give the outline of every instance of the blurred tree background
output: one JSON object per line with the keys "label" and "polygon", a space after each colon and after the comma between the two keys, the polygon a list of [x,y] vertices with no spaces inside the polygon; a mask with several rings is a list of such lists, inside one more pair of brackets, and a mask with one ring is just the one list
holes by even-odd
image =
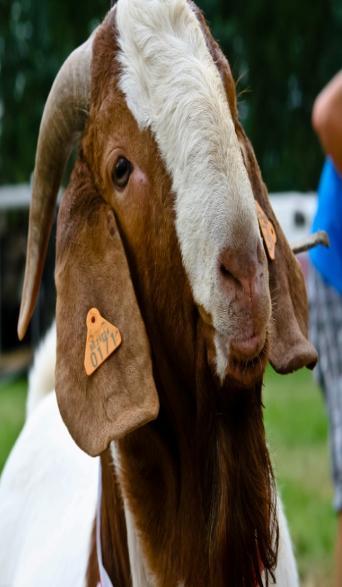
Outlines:
{"label": "blurred tree background", "polygon": [[[200,0],[198,3],[204,11],[215,35],[229,60],[237,80],[241,118],[252,141],[269,190],[315,189],[322,162],[322,154],[311,129],[310,118],[313,100],[322,87],[342,65],[342,0],[290,0],[274,2],[274,0]],[[60,65],[73,48],[85,40],[109,7],[109,0],[84,0],[81,5],[70,0],[0,0],[0,184],[6,183],[27,182],[33,169],[35,146],[43,105],[53,80]]]}

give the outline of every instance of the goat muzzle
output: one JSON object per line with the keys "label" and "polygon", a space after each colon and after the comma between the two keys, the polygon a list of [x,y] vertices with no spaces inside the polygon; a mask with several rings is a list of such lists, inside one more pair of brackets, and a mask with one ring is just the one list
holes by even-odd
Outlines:
{"label": "goat muzzle", "polygon": [[265,334],[270,315],[270,301],[267,264],[266,256],[260,239],[255,246],[248,249],[225,249],[219,258],[220,284],[231,308],[233,315],[238,321],[238,332],[235,333],[232,345],[236,350],[236,354],[248,359],[252,358],[260,352],[265,342]]}

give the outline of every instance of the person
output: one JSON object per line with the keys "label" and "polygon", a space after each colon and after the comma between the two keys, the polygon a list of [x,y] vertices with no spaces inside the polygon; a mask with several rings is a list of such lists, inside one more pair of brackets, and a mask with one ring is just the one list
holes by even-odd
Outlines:
{"label": "person", "polygon": [[342,69],[321,92],[315,100],[312,116],[312,124],[319,138],[326,157],[318,189],[318,208],[313,224],[313,231],[324,230],[329,234],[330,248],[326,249],[320,246],[310,252],[309,296],[310,308],[310,326],[311,340],[318,350],[319,362],[316,368],[317,377],[325,397],[328,415],[334,492],[334,505],[338,516],[335,561],[335,587],[342,587]]}

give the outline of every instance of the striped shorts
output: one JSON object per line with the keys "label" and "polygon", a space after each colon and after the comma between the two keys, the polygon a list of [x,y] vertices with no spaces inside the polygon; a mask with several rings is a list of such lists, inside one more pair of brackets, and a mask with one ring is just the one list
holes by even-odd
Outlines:
{"label": "striped shorts", "polygon": [[342,296],[332,287],[328,285],[314,268],[310,265],[308,289],[310,309],[310,339],[317,349],[319,356],[319,362],[315,369],[315,375],[325,397],[329,422],[329,430],[333,480],[335,493],[334,504],[336,511],[342,511]]}

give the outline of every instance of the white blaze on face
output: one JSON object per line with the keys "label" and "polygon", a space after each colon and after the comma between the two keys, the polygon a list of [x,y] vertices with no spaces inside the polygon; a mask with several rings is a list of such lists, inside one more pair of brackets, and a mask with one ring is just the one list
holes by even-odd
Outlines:
{"label": "white blaze on face", "polygon": [[210,314],[216,331],[217,367],[219,375],[223,378],[227,363],[227,350],[225,342],[229,334],[229,314],[226,297],[219,285],[218,259],[221,252],[238,241],[247,242],[259,234],[251,186],[246,172],[222,80],[211,56],[198,20],[186,0],[119,0],[117,4],[117,22],[121,51],[119,57],[123,71],[119,83],[126,98],[127,104],[141,128],[151,127],[167,169],[172,179],[175,196],[176,228],[183,260],[192,288],[195,301]]}

